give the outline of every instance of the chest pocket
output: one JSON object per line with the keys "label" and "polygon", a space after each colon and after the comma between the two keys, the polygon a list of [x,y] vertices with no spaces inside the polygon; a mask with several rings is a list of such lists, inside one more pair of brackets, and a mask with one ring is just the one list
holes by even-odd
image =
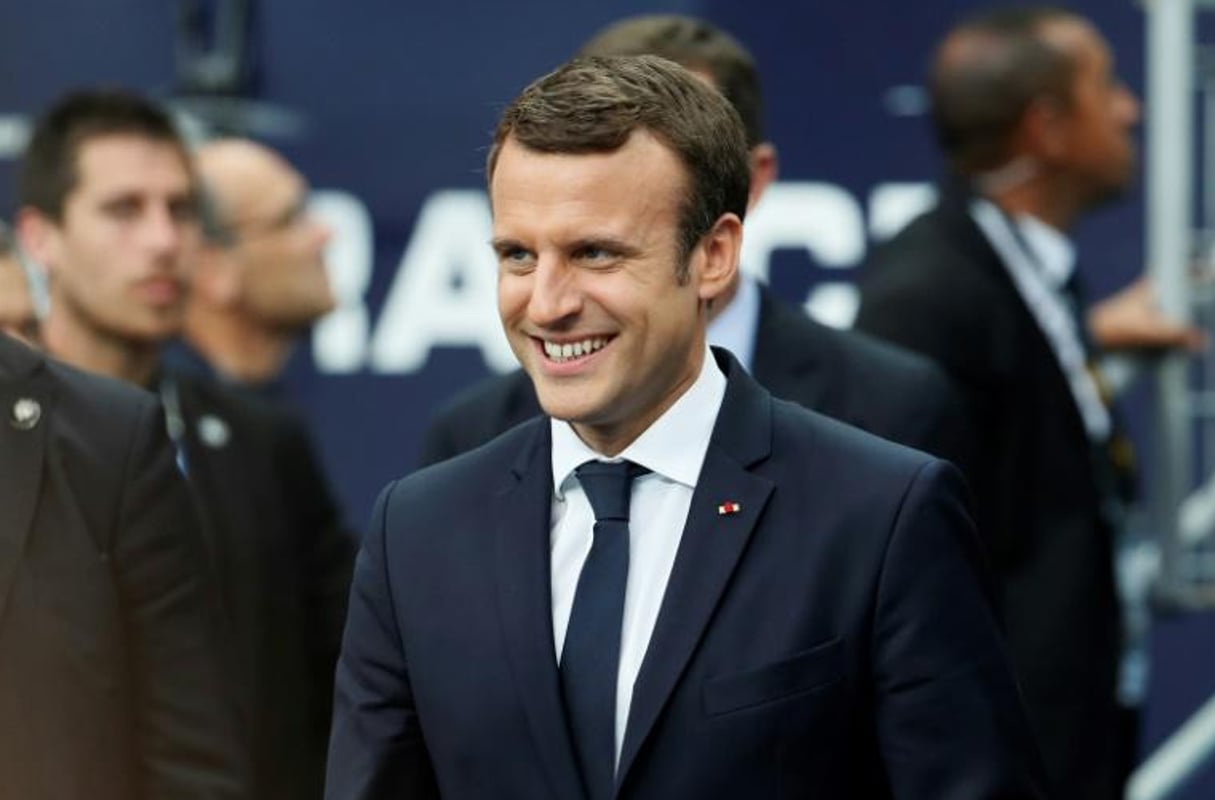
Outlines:
{"label": "chest pocket", "polygon": [[785,699],[824,687],[843,679],[843,639],[833,639],[773,663],[741,672],[709,679],[703,685],[703,701],[705,712],[711,717]]}

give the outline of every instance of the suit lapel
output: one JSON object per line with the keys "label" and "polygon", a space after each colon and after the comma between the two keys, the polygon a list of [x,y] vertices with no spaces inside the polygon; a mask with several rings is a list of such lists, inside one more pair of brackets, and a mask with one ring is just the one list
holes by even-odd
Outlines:
{"label": "suit lapel", "polygon": [[545,417],[535,424],[536,430],[530,446],[524,447],[503,490],[494,496],[492,513],[495,521],[495,566],[498,605],[508,655],[522,702],[555,796],[563,798],[585,797],[566,723],[555,654],[551,607],[550,526],[552,485],[549,423]]}
{"label": "suit lapel", "polygon": [[[956,191],[951,191],[942,202],[944,217],[959,247],[968,252],[970,262],[985,272],[1005,298],[1001,304],[1016,311],[1018,334],[1037,351],[1029,361],[1047,372],[1055,395],[1060,398],[1058,405],[1071,419],[1077,435],[1086,439],[1083,417],[1076,403],[1064,371],[1046,334],[1042,329],[1024,297],[1018,289],[1004,261],[970,214],[969,205],[970,196],[960,197]],[[1003,374],[1023,377],[1021,362],[1008,363],[1006,358],[1000,365]],[[1019,352],[1022,346],[1008,348]],[[1083,318],[1076,321],[1083,326]]]}
{"label": "suit lapel", "polygon": [[[53,398],[51,383],[42,361],[30,351],[0,335],[0,473],[3,477],[3,490],[0,494],[0,618],[3,615],[13,580],[22,558],[41,491]],[[41,415],[37,423],[27,430],[16,427],[12,421],[13,405],[20,399],[29,399],[38,403]]]}
{"label": "suit lapel", "polygon": [[[681,542],[651,639],[634,688],[618,772],[618,785],[622,785],[629,770],[698,645],[742,555],[774,487],[771,481],[747,469],[769,455],[771,442],[771,398],[728,356],[725,365],[729,384],[693,497]],[[737,513],[720,514],[718,507],[725,502],[737,503]]]}

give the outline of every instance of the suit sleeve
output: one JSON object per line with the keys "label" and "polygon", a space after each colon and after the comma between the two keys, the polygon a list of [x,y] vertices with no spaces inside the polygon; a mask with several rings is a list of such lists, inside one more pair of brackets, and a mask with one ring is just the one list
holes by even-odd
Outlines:
{"label": "suit sleeve", "polygon": [[325,796],[327,800],[373,800],[379,798],[439,798],[434,774],[415,710],[404,649],[392,601],[392,583],[386,557],[386,540],[393,485],[387,487],[377,502],[371,525],[356,559],[346,626],[335,679],[334,719],[330,743]]}
{"label": "suit sleeve", "polygon": [[159,406],[149,401],[140,419],[125,471],[124,488],[111,557],[125,617],[130,648],[140,768],[145,798],[242,798],[247,777],[234,701],[225,682],[214,618],[209,614],[201,569],[197,569],[195,520],[188,493],[175,465],[174,453],[166,437]]}
{"label": "suit sleeve", "polygon": [[931,800],[1045,798],[1041,768],[993,609],[990,583],[964,499],[965,490],[957,471],[938,460],[923,467],[912,482],[897,513],[878,584],[872,650],[879,743],[895,797]]}

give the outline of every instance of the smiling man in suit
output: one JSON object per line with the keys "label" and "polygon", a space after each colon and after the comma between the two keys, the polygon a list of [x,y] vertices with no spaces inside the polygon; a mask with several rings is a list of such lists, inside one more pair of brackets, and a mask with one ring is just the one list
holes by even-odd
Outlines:
{"label": "smiling man in suit", "polygon": [[[878,435],[962,464],[969,461],[968,434],[961,427],[960,401],[941,369],[924,357],[866,335],[830,328],[811,319],[802,309],[789,305],[753,278],[737,273],[710,309],[708,333],[709,343],[727,349],[771,393]],[[750,176],[748,211],[758,203],[779,172],[776,146],[764,138],[760,79],[752,57],[736,39],[707,21],[678,14],[632,16],[605,27],[581,47],[581,56],[657,55],[679,63],[717,87],[740,115],[746,137]],[[480,445],[541,411],[531,380],[523,370],[477,383],[438,411],[424,433],[420,456],[422,465],[437,462]]]}
{"label": "smiling man in suit", "polygon": [[394,482],[381,496],[358,560],[338,673],[327,792],[328,798],[733,798],[759,796],[950,798],[1040,798],[1036,758],[990,604],[958,473],[942,462],[771,397],[724,351],[710,351],[704,333],[709,310],[735,278],[748,190],[747,146],[738,116],[719,94],[672,61],[644,56],[577,60],[534,82],[504,111],[488,162],[502,323],[547,413],[468,453]]}

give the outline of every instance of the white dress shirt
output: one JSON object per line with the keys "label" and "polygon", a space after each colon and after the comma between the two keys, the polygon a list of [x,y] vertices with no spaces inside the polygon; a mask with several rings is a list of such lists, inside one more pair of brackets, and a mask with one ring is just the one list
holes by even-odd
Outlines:
{"label": "white dress shirt", "polygon": [[1063,288],[1075,269],[1075,250],[1070,241],[1060,232],[1032,216],[1022,215],[1015,218],[1016,232],[1011,227],[1012,219],[989,201],[977,198],[971,203],[970,214],[999,256],[1019,292],[1046,338],[1066,378],[1090,440],[1099,442],[1108,439],[1111,429],[1110,415],[1089,366],[1078,325],[1086,324],[1072,313]]}
{"label": "white dress shirt", "polygon": [[589,448],[566,422],[552,419],[552,466],[554,482],[551,522],[551,591],[556,658],[559,663],[580,572],[592,545],[594,514],[582,488],[573,470],[587,460],[629,460],[652,471],[634,480],[631,495],[629,533],[629,569],[624,603],[616,701],[615,750],[618,763],[634,686],[651,636],[682,536],[691,500],[726,388],[726,380],[707,348],[699,377],[675,403],[616,458],[608,459]]}
{"label": "white dress shirt", "polygon": [[754,278],[743,274],[736,293],[727,306],[708,325],[707,338],[710,345],[721,347],[731,352],[747,371],[751,373],[755,348],[760,308],[760,290]]}

